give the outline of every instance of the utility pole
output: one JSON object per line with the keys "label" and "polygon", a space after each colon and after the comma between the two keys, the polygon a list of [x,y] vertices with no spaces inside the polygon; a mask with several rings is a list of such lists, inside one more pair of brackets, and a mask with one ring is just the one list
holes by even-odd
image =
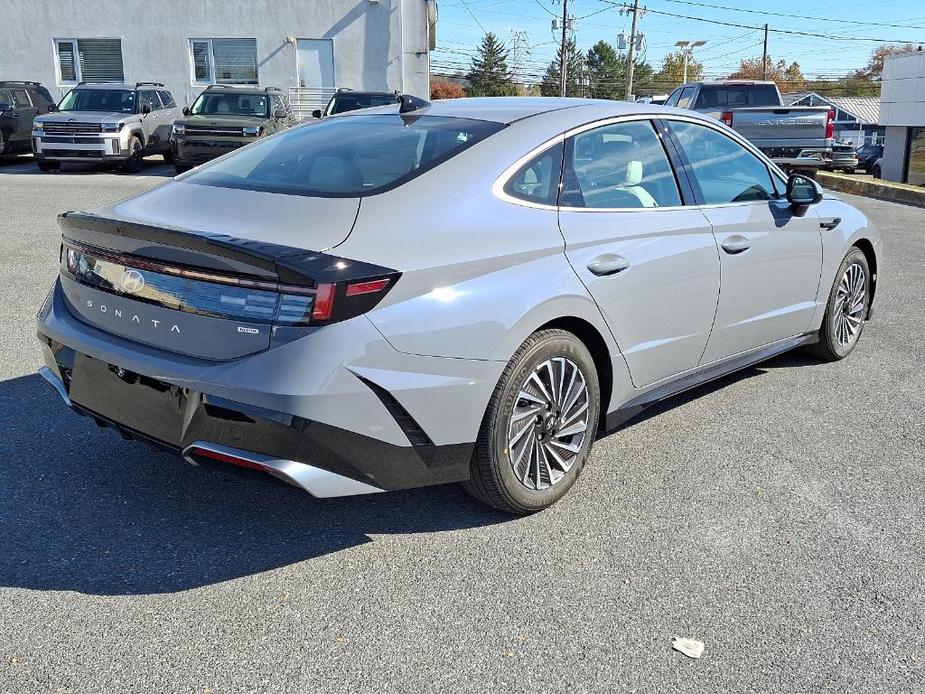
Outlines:
{"label": "utility pole", "polygon": [[767,81],[768,63],[768,30],[769,25],[766,23],[764,26],[763,60],[762,67],[762,79]]}
{"label": "utility pole", "polygon": [[635,53],[637,34],[637,24],[639,0],[633,0],[630,40],[628,50],[627,76],[624,100],[628,101],[632,98],[633,88]]}
{"label": "utility pole", "polygon": [[563,6],[562,24],[561,28],[560,65],[560,97],[566,97],[567,77],[567,64],[568,62],[566,53],[567,49],[568,8],[568,0],[562,0]]}

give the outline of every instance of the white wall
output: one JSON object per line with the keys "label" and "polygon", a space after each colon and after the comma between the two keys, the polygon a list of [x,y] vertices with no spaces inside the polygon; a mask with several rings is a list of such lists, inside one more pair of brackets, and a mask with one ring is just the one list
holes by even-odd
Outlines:
{"label": "white wall", "polygon": [[202,88],[191,84],[188,38],[245,37],[257,39],[258,75],[261,86],[297,87],[295,46],[286,42],[287,37],[333,39],[336,86],[358,89],[391,90],[400,89],[426,98],[429,92],[429,58],[427,46],[427,0],[380,0],[379,4],[361,0],[106,0],[3,0],[4,32],[0,47],[0,78],[36,80],[45,84],[56,97],[68,90],[56,80],[53,38],[121,38],[125,79],[129,82],[144,80],[163,81],[179,102],[189,103]]}
{"label": "white wall", "polygon": [[881,88],[880,125],[887,126],[884,154],[881,166],[883,179],[901,182],[904,180],[904,168],[908,146],[909,128],[925,126],[925,50],[912,53],[889,57],[885,60]]}

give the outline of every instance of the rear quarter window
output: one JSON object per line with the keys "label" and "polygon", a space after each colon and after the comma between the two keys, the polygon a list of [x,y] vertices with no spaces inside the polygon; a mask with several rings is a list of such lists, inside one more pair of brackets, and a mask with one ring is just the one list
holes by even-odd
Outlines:
{"label": "rear quarter window", "polygon": [[322,197],[357,197],[376,194],[395,188],[437,166],[504,128],[503,124],[487,121],[431,116],[403,117],[396,115],[342,116],[287,130],[195,170],[182,180],[190,183],[276,193]]}

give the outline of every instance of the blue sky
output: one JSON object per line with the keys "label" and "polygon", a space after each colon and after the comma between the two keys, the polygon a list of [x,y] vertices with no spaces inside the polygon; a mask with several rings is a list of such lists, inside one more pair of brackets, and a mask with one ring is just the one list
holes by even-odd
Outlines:
{"label": "blue sky", "polygon": [[[761,56],[763,33],[758,27],[767,22],[772,29],[823,34],[826,38],[771,32],[769,36],[769,52],[772,58],[799,62],[806,76],[837,76],[866,64],[872,49],[880,43],[872,39],[925,43],[925,0],[846,0],[842,1],[770,0],[761,3],[730,0],[642,0],[639,4],[652,10],[641,17],[639,29],[646,35],[646,59],[656,67],[679,39],[703,39],[709,43],[696,51],[709,76],[722,76],[735,69],[741,58]],[[438,49],[433,56],[434,73],[467,68],[473,50],[486,30],[496,33],[510,48],[513,31],[524,31],[530,49],[523,66],[528,75],[540,74],[554,55],[557,45],[550,24],[554,14],[561,16],[561,0],[439,0]],[[569,13],[578,18],[576,39],[580,48],[586,49],[601,38],[615,44],[619,32],[630,32],[630,18],[604,0],[569,0]],[[748,26],[728,26],[669,15],[683,15]]]}

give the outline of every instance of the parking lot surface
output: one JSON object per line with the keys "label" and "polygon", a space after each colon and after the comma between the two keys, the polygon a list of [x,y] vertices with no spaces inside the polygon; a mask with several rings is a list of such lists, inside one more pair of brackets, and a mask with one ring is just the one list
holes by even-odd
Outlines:
{"label": "parking lot surface", "polygon": [[[882,229],[886,255],[874,315],[853,355],[832,365],[792,353],[668,401],[628,427],[599,441],[576,487],[556,507],[531,517],[513,519],[481,507],[455,486],[322,501],[270,480],[199,468],[120,437],[70,413],[35,371],[40,365],[33,316],[57,273],[59,235],[55,217],[64,210],[92,208],[155,186],[173,171],[152,161],[140,177],[85,170],[39,175],[28,157],[0,164],[0,465],[0,692],[480,692],[925,692],[925,210],[847,196]],[[704,641],[704,657],[693,661],[670,649],[675,635]]]}

